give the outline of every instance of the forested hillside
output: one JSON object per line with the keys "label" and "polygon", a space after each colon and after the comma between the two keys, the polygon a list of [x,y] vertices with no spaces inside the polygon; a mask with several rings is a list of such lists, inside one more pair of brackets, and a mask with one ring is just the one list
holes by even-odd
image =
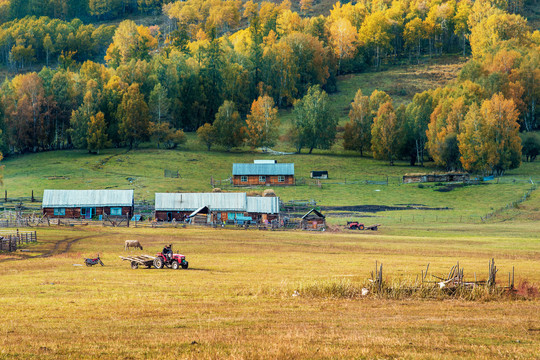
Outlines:
{"label": "forested hillside", "polygon": [[[432,158],[440,167],[495,174],[519,166],[523,155],[532,160],[540,149],[538,136],[524,133],[538,128],[538,98],[540,94],[540,33],[532,29],[520,14],[524,5],[519,1],[464,0],[336,2],[327,15],[316,15],[326,4],[308,0],[281,3],[223,0],[153,1],[120,1],[114,0],[62,1],[2,0],[0,6],[0,65],[10,74],[0,87],[0,149],[6,154],[59,149],[80,148],[95,152],[108,147],[135,147],[151,139],[158,147],[174,148],[186,141],[184,131],[195,131],[208,149],[216,145],[226,150],[246,145],[253,148],[274,146],[280,137],[279,108],[292,108],[292,120],[286,138],[298,151],[330,148],[341,131],[344,148],[393,163],[397,159],[408,158],[413,165]],[[360,89],[351,105],[348,124],[341,128],[326,93],[339,90],[339,75],[378,70],[405,63],[411,64],[447,54],[459,54],[470,58],[457,79],[446,86],[417,94],[409,104],[396,105],[383,90],[364,94]],[[167,20],[148,27],[126,19],[117,26],[85,24],[81,21],[101,21],[125,16],[132,13],[163,14]]]}

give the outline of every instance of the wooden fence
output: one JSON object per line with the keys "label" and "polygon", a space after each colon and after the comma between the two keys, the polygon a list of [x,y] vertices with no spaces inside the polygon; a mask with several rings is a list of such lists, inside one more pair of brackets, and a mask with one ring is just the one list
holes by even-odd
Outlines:
{"label": "wooden fence", "polygon": [[33,243],[37,242],[37,235],[36,231],[21,231],[17,230],[16,232],[0,232],[0,251],[16,251],[19,246],[26,244]]}

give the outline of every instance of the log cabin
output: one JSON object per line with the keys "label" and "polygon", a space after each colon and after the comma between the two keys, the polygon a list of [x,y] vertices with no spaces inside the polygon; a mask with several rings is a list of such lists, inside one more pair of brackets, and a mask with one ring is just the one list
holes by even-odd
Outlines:
{"label": "log cabin", "polygon": [[134,209],[134,190],[44,190],[42,206],[42,212],[50,218],[80,218],[89,219],[105,215],[110,218],[117,217],[132,217]]}
{"label": "log cabin", "polygon": [[286,186],[295,185],[294,168],[294,163],[286,163],[282,164],[276,163],[267,163],[256,162],[252,163],[234,163],[232,171],[234,186]]}
{"label": "log cabin", "polygon": [[[279,197],[255,197],[249,196],[245,193],[155,193],[155,219],[158,221],[184,221],[191,216],[192,218],[205,208],[208,208],[207,220],[206,224],[242,224],[247,222],[252,223],[267,223],[279,217]],[[199,219],[196,223],[201,223]]]}

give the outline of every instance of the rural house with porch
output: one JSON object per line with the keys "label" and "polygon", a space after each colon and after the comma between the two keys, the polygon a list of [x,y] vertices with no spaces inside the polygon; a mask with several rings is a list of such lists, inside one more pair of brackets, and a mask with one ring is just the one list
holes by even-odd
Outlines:
{"label": "rural house with porch", "polygon": [[44,190],[42,205],[42,213],[50,218],[79,218],[90,219],[95,216],[112,217],[132,217],[134,209],[134,190]]}
{"label": "rural house with porch", "polygon": [[[194,223],[218,224],[223,223],[241,224],[248,223],[264,223],[269,222],[279,217],[279,197],[255,197],[249,196],[245,193],[155,193],[155,218],[159,221],[184,221],[187,219],[192,219]],[[202,215],[206,216],[205,222]]]}
{"label": "rural house with porch", "polygon": [[273,160],[255,160],[254,163],[234,163],[232,168],[233,182],[233,186],[286,186],[295,184],[294,171],[294,163],[288,163],[280,164]]}

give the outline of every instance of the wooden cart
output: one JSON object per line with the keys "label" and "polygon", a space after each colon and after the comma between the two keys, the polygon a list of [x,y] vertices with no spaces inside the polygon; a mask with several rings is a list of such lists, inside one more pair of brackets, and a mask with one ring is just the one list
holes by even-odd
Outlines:
{"label": "wooden cart", "polygon": [[131,267],[133,269],[138,269],[139,265],[141,266],[145,266],[148,268],[152,267],[155,257],[148,255],[139,255],[137,256],[127,256],[125,257],[121,256],[119,257],[123,260],[130,261]]}

